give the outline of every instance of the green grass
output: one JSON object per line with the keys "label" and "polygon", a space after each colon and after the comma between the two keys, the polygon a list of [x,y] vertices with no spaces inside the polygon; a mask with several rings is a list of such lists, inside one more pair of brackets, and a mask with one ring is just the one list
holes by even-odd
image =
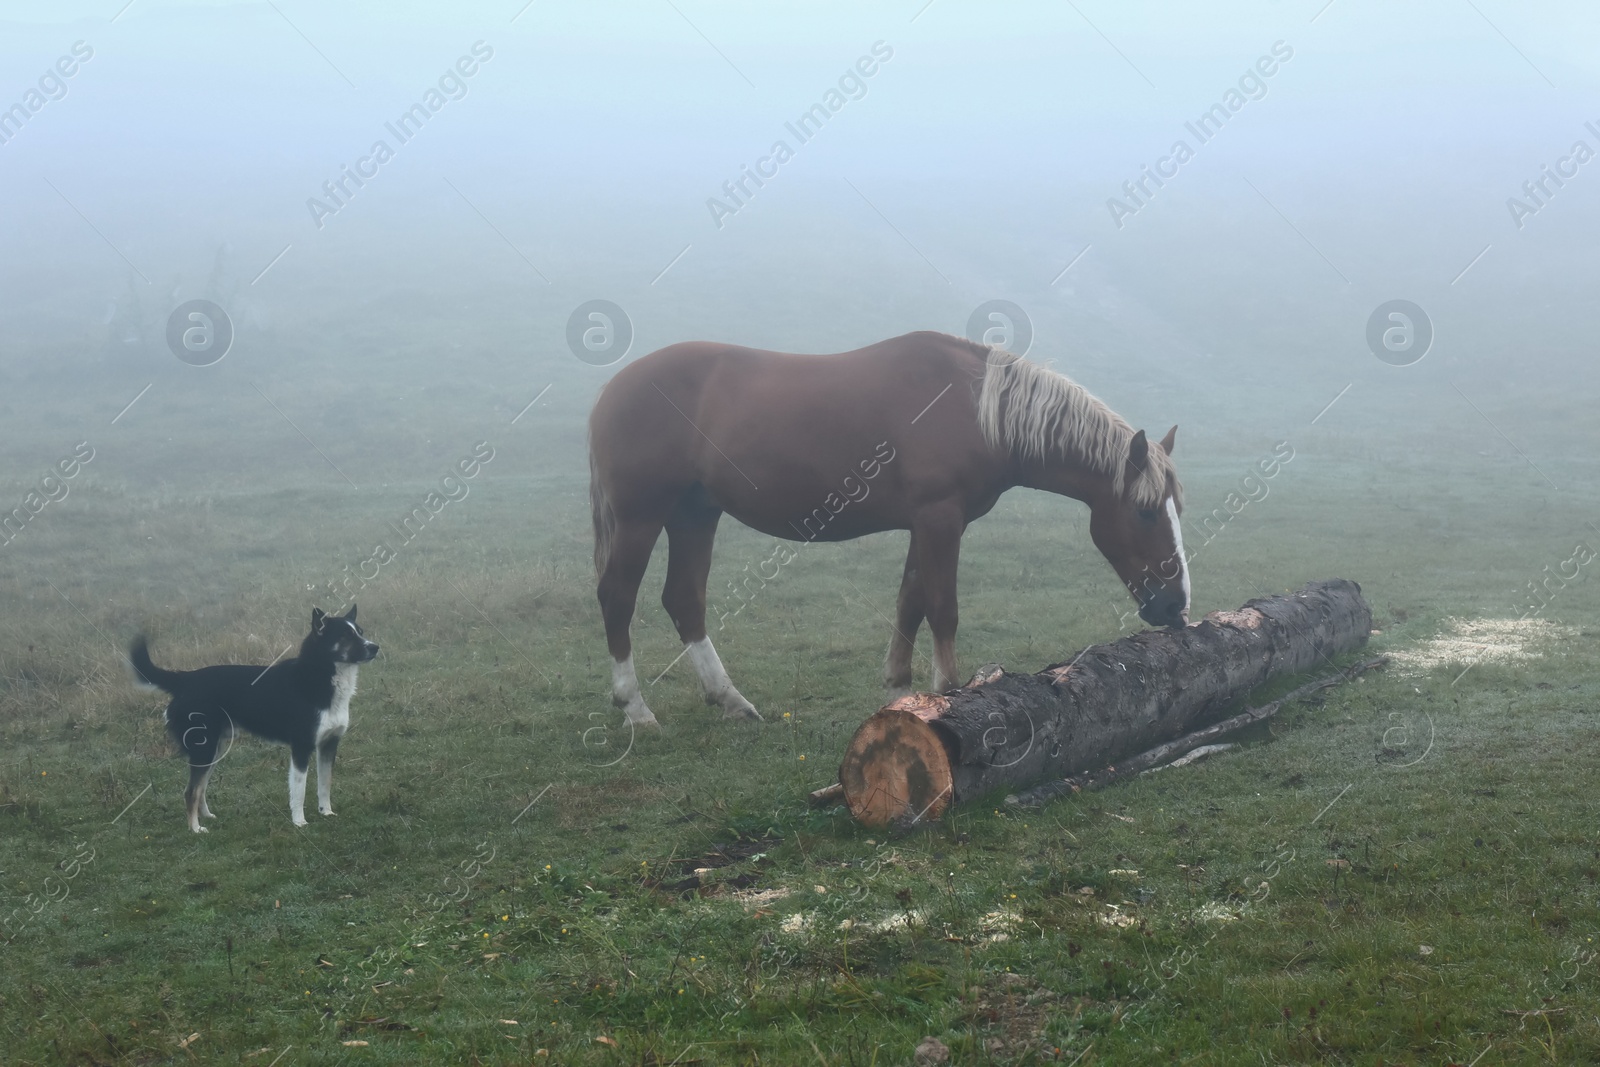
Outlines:
{"label": "green grass", "polygon": [[[504,357],[483,387],[421,398],[381,383],[334,383],[325,404],[289,412],[363,488],[353,491],[220,364],[221,406],[197,386],[168,381],[137,420],[104,425],[143,381],[115,375],[12,416],[24,439],[8,498],[81,437],[51,404],[94,413],[98,459],[0,555],[0,892],[13,921],[0,957],[0,1061],[7,1063],[907,1063],[923,1036],[939,1037],[962,1063],[1573,1063],[1600,1060],[1600,845],[1594,785],[1600,754],[1600,615],[1586,574],[1551,606],[1564,625],[1534,659],[1420,673],[1377,672],[1282,714],[1237,752],[1022,814],[987,798],[904,838],[856,826],[842,810],[808,811],[803,794],[830,781],[849,734],[873,709],[904,534],[809,549],[715,637],[733,676],[769,721],[730,726],[703,707],[682,662],[646,692],[665,729],[632,737],[607,702],[608,664],[592,594],[580,420],[600,374],[574,364],[557,372],[559,391],[512,428],[508,420],[538,389]],[[1327,576],[1360,580],[1375,610],[1377,651],[1418,645],[1454,618],[1515,616],[1520,588],[1590,535],[1580,492],[1546,493],[1515,456],[1482,457],[1447,425],[1424,456],[1375,418],[1369,433],[1302,432],[1295,461],[1195,561],[1197,609],[1211,611]],[[496,445],[490,468],[359,595],[363,623],[386,653],[363,672],[334,792],[338,817],[289,826],[282,749],[241,740],[212,778],[213,831],[191,836],[181,813],[184,771],[160,725],[160,698],[134,690],[116,657],[136,629],[148,629],[161,664],[268,660],[301,635],[311,605],[337,606],[333,581],[475,440]],[[1117,633],[1126,598],[1089,542],[1082,507],[1019,491],[967,534],[962,575],[961,661],[1032,669]],[[1200,433],[1179,438],[1190,509],[1214,507],[1271,442]],[[657,555],[635,629],[641,675],[653,679],[679,651],[660,606]],[[729,522],[721,534],[712,594],[771,543]],[[366,390],[353,440],[338,410]]]}

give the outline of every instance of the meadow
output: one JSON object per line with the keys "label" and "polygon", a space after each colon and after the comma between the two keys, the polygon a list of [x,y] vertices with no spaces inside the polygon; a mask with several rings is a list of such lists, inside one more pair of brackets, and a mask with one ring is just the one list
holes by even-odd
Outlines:
{"label": "meadow", "polygon": [[[1105,354],[1066,368],[1140,422],[1174,410],[1190,516],[1207,514],[1283,439],[1295,458],[1211,540],[1189,523],[1197,615],[1336,575],[1362,583],[1389,667],[1285,712],[1229,754],[1024,813],[988,798],[903,837],[857,826],[842,808],[809,810],[804,794],[831,781],[846,739],[874,709],[905,534],[810,548],[712,637],[765,724],[728,724],[704,707],[658,600],[663,544],[641,595],[635,654],[662,731],[631,734],[607,699],[609,667],[594,599],[582,425],[605,370],[445,325],[481,310],[399,298],[361,309],[376,338],[311,318],[241,337],[241,351],[198,373],[158,350],[12,362],[4,377],[5,500],[21,499],[46,469],[86,440],[95,456],[0,554],[0,915],[0,1063],[905,1064],[931,1035],[960,1063],[1571,1063],[1600,1061],[1600,852],[1594,768],[1600,757],[1600,614],[1588,565],[1528,622],[1528,586],[1595,544],[1594,427],[1580,396],[1454,367],[1451,378],[1518,441],[1501,440],[1423,364],[1403,386],[1374,360],[1351,394],[1317,417],[1344,379],[1247,416],[1275,386],[1232,363],[1208,369],[1209,393],[1150,388]],[[212,832],[190,835],[181,812],[184,771],[160,722],[161,696],[135,689],[120,656],[140,630],[162,666],[268,661],[303,635],[312,606],[338,607],[377,542],[480,440],[495,451],[481,474],[354,594],[382,657],[363,669],[333,793],[338,816],[289,825],[282,749],[242,739],[212,777]],[[1128,599],[1090,543],[1082,506],[1017,490],[966,535],[960,661],[1033,670],[1134,626]],[[725,520],[711,598],[772,542]],[[832,329],[863,344],[877,334],[844,321]]]}

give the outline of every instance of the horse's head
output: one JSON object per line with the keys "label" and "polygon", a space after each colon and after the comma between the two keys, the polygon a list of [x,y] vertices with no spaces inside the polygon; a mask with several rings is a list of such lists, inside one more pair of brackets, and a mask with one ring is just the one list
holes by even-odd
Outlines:
{"label": "horse's head", "polygon": [[[1141,430],[1132,437],[1120,493],[1109,493],[1091,503],[1090,533],[1093,540],[1138,603],[1140,617],[1151,626],[1178,628],[1186,625],[1190,599],[1190,584],[1180,525],[1181,501],[1178,483],[1169,462],[1160,462],[1151,454],[1145,432]],[[1177,426],[1158,443],[1166,458],[1172,453]],[[1153,488],[1151,480],[1161,479]]]}

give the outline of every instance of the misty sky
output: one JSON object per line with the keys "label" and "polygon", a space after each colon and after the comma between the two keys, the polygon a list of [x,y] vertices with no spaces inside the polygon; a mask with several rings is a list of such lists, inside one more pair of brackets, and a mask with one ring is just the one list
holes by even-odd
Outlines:
{"label": "misty sky", "polygon": [[[1366,317],[1386,299],[1417,300],[1436,321],[1439,347],[1412,378],[1445,371],[1558,383],[1589,371],[1598,162],[1568,163],[1569,177],[1531,202],[1523,190],[1585,141],[1598,151],[1600,8],[1458,0],[1398,5],[1359,0],[1191,5],[1078,3],[717,4],[700,2],[404,4],[7,2],[0,10],[0,133],[0,366],[71,360],[131,289],[146,294],[146,312],[198,293],[223,242],[236,280],[241,352],[254,324],[313,323],[330,311],[432,293],[482,323],[500,308],[536,357],[562,361],[565,313],[589,298],[616,299],[636,318],[641,349],[698,336],[809,351],[851,348],[912,327],[958,331],[984,299],[1013,298],[1033,314],[1041,359],[1096,353],[1102,368],[1133,365],[1169,400],[1223,373],[1305,376],[1310,411],[1343,382],[1390,373],[1362,344]],[[833,91],[841,105],[803,142],[789,127]],[[1240,105],[1203,143],[1189,126],[1232,93]],[[1177,170],[1140,202],[1123,185],[1162,165]],[[431,93],[437,107],[402,141],[392,124]],[[776,169],[736,202],[723,189],[756,166]],[[323,190],[352,167],[369,175],[337,203]],[[1163,164],[1181,139],[1193,158]],[[767,163],[780,140],[793,156]]]}

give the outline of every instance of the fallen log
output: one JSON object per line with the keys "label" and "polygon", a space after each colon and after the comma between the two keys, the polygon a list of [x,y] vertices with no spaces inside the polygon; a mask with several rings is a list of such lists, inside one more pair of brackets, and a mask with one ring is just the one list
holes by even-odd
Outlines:
{"label": "fallen log", "polygon": [[1034,674],[1010,673],[993,664],[981,669],[967,685],[944,694],[910,694],[883,707],[856,731],[842,759],[839,778],[850,813],[866,825],[910,825],[939,818],[949,806],[994,791],[1114,767],[1117,761],[1178,738],[1214,720],[1219,713],[1270,679],[1304,672],[1366,643],[1372,616],[1356,582],[1334,579],[1310,583],[1294,594],[1252,600],[1236,611],[1220,611],[1178,631],[1148,631],[1085,649],[1070,661],[1053,664]]}
{"label": "fallen log", "polygon": [[1209,743],[1245,727],[1265,721],[1289,704],[1349,680],[1364,672],[1386,665],[1389,657],[1382,656],[1355,664],[1334,674],[1301,686],[1282,697],[1258,708],[1251,708],[1217,723],[1156,747],[1099,772],[1046,782],[1020,794],[1007,795],[1005,802],[1007,806],[1038,807],[1054,797],[1086,790],[1097,790],[1138,774],[1168,766],[1180,765],[1189,757],[1207,749],[1218,750],[1233,747],[1229,745],[1213,745]]}

